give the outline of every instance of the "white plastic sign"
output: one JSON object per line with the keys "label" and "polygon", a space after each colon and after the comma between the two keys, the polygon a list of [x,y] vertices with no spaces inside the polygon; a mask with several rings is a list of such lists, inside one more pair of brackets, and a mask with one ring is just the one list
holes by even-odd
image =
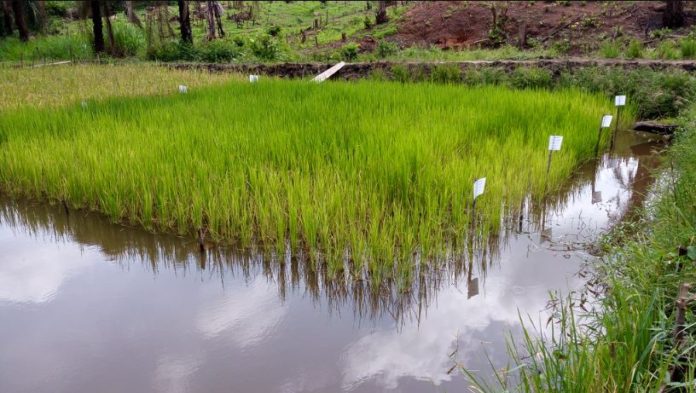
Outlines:
{"label": "white plastic sign", "polygon": [[610,127],[613,117],[612,115],[604,115],[602,119],[601,126],[602,128],[606,128]]}
{"label": "white plastic sign", "polygon": [[562,143],[563,139],[563,136],[553,136],[553,135],[549,137],[549,143],[548,150],[553,151],[557,151],[561,150]]}
{"label": "white plastic sign", "polygon": [[85,109],[86,109],[88,105],[86,101],[82,101],[81,104],[82,108]]}
{"label": "white plastic sign", "polygon": [[259,75],[255,75],[251,74],[249,76],[249,81],[250,83],[254,83],[258,82],[259,78]]}
{"label": "white plastic sign", "polygon": [[183,93],[181,94],[187,93],[188,89],[186,85],[179,85],[178,87],[179,93]]}
{"label": "white plastic sign", "polygon": [[615,106],[625,106],[626,102],[626,96],[624,95],[617,95],[615,98]]}
{"label": "white plastic sign", "polygon": [[478,196],[479,196],[484,193],[486,181],[486,177],[478,179],[474,182],[473,189],[473,196],[475,200]]}

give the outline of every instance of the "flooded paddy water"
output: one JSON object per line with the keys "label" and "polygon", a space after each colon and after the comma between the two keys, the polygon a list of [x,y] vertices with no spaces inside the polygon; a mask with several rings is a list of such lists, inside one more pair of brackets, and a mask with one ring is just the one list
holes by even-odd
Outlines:
{"label": "flooded paddy water", "polygon": [[99,215],[31,202],[0,199],[0,392],[376,392],[467,392],[469,383],[455,365],[490,375],[489,357],[497,367],[507,364],[506,336],[520,334],[519,315],[546,322],[549,291],[566,292],[582,288],[586,280],[578,274],[591,256],[584,246],[642,204],[653,179],[651,172],[659,162],[655,150],[661,147],[649,137],[627,132],[620,135],[616,150],[580,168],[542,214],[533,214],[523,205],[523,214],[507,219],[504,232],[471,260],[449,264],[416,279],[411,291],[373,290],[365,281],[331,280],[292,258],[271,259],[217,247],[202,257],[194,240],[150,233],[109,223]]}

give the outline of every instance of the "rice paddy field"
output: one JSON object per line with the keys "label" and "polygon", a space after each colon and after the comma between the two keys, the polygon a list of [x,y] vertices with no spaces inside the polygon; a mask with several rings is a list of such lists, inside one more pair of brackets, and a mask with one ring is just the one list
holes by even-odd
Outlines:
{"label": "rice paddy field", "polygon": [[[115,66],[98,68],[76,67],[12,70],[0,78],[0,189],[8,195],[65,203],[68,207],[100,211],[113,220],[194,238],[200,231],[211,241],[303,255],[314,264],[323,263],[332,274],[345,271],[377,278],[411,276],[416,260],[436,261],[464,250],[473,230],[480,236],[500,230],[501,220],[528,196],[539,199],[560,186],[580,163],[593,158],[601,115],[614,111],[607,99],[575,90],[547,91],[368,81],[317,83],[263,79],[254,85],[233,77]],[[553,156],[550,174],[546,176],[549,135],[564,135],[563,148]],[[486,189],[473,210],[472,182],[486,176]],[[176,94],[178,84],[188,84],[189,94]]]}

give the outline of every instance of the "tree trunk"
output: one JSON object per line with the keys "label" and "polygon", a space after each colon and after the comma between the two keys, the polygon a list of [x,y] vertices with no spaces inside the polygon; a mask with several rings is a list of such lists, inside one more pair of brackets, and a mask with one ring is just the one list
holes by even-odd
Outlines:
{"label": "tree trunk", "polygon": [[94,39],[93,44],[95,53],[99,53],[104,52],[105,47],[104,42],[102,23],[101,12],[100,0],[90,0],[91,12],[91,16],[93,24],[93,31]]}
{"label": "tree trunk", "polygon": [[387,22],[388,22],[387,7],[387,2],[385,1],[379,1],[378,4],[378,9],[376,15],[376,24],[383,24]]}
{"label": "tree trunk", "polygon": [[142,29],[143,27],[141,22],[137,14],[134,10],[133,1],[125,1],[126,14],[129,22],[133,24]]}
{"label": "tree trunk", "polygon": [[214,7],[215,9],[214,1],[207,1],[206,8],[206,16],[208,24],[208,33],[207,38],[209,41],[216,39],[215,20],[215,12]]}
{"label": "tree trunk", "polygon": [[685,21],[685,17],[683,4],[683,0],[667,0],[665,8],[663,15],[663,23],[664,27],[673,28],[678,28],[684,26]]}
{"label": "tree trunk", "polygon": [[188,1],[184,0],[178,0],[179,14],[179,19],[181,35],[181,39],[182,43],[192,44],[193,42],[189,11]]}
{"label": "tree trunk", "polygon": [[23,0],[12,0],[12,11],[13,9],[15,23],[19,32],[20,40],[24,42],[28,41],[29,37],[29,31],[27,26],[25,5]]}
{"label": "tree trunk", "polygon": [[13,35],[13,28],[12,11],[11,7],[10,0],[3,0],[2,3],[3,18],[4,34],[9,35]]}
{"label": "tree trunk", "polygon": [[48,20],[45,3],[45,0],[37,0],[38,21],[39,29],[42,34],[47,34]]}
{"label": "tree trunk", "polygon": [[215,17],[219,35],[220,37],[224,37],[225,35],[222,24],[222,15],[224,11],[219,1],[215,1],[214,4]]}
{"label": "tree trunk", "polygon": [[110,13],[111,15],[110,9],[108,4],[109,0],[103,0],[104,16],[106,21],[108,40],[109,38],[109,51],[112,56],[120,56],[120,53],[116,53],[117,49],[115,45],[115,41],[114,34],[112,26],[110,19]]}

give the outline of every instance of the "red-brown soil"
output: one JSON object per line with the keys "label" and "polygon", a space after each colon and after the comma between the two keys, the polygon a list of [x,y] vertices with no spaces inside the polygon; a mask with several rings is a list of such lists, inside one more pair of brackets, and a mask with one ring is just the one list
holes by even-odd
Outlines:
{"label": "red-brown soil", "polygon": [[[493,25],[493,13],[491,8],[495,7],[498,21],[504,18],[502,42],[518,46],[522,30],[526,30],[527,46],[536,45],[549,46],[553,43],[563,43],[572,55],[595,49],[603,41],[610,38],[634,38],[650,42],[650,31],[661,28],[664,3],[659,1],[641,2],[606,2],[580,1],[568,2],[534,1],[486,2],[464,1],[434,1],[414,3],[400,20],[397,34],[390,39],[403,46],[435,46],[445,49],[459,49],[494,46],[488,34]],[[684,2],[687,13],[687,26],[694,24],[696,5],[692,2]],[[689,30],[685,28],[679,31],[683,33]]]}

